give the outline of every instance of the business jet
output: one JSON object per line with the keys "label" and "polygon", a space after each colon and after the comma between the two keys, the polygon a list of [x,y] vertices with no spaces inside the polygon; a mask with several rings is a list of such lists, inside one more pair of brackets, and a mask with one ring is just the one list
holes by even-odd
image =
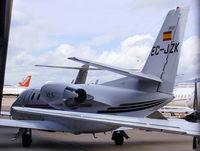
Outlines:
{"label": "business jet", "polygon": [[80,67],[75,67],[63,66],[47,65],[36,65],[34,66],[41,67],[53,68],[62,69],[68,69],[77,70],[79,71],[75,80],[75,82],[73,78],[73,81],[70,83],[79,84],[85,84],[86,82],[87,76],[88,74],[88,70],[103,70],[99,68],[89,68],[89,65],[83,65]]}
{"label": "business jet", "polygon": [[49,82],[44,85],[39,89],[29,89],[23,92],[12,105],[11,113],[12,119],[0,119],[0,126],[18,127],[19,131],[15,138],[22,136],[22,146],[29,147],[32,142],[31,130],[34,129],[52,132],[58,131],[63,132],[67,132],[75,134],[89,133],[93,134],[101,132],[113,131],[112,139],[116,145],[122,145],[126,134],[124,131],[115,131],[122,126],[133,128],[138,128],[146,130],[150,130],[194,136],[194,143],[197,147],[200,134],[200,123],[196,122],[199,118],[196,114],[196,112],[187,118],[188,121],[182,119],[172,120],[150,119],[146,117],[156,111],[163,106],[169,103],[174,97],[172,93],[176,76],[183,38],[187,19],[188,8],[177,8],[169,11],[164,22],[147,60],[141,72],[137,72],[109,65],[75,57],[71,57],[68,59],[123,75],[126,77],[120,79],[100,84],[89,85],[85,84],[73,84]]}
{"label": "business jet", "polygon": [[3,93],[4,97],[6,95],[11,95],[18,96],[20,94],[29,87],[32,75],[31,77],[30,75],[26,77],[23,81],[18,83],[19,84],[18,86],[8,85],[4,85],[3,89]]}
{"label": "business jet", "polygon": [[[184,82],[178,84],[173,91],[174,97],[174,99],[168,104],[160,109],[159,110],[160,112],[165,113],[170,113],[172,117],[173,116],[178,115],[183,117],[193,112],[194,100],[195,86],[195,82],[200,82],[200,80],[199,78],[195,78],[197,79],[188,80]],[[197,77],[199,77],[198,75]]]}
{"label": "business jet", "polygon": [[186,116],[188,114],[193,112],[194,93],[195,88],[194,87],[194,83],[190,83],[189,85],[184,84],[180,84],[173,90],[174,98],[170,103],[158,110],[163,113],[170,113],[172,117],[173,116],[177,115]]}
{"label": "business jet", "polygon": [[194,98],[194,86],[192,87],[188,87],[178,88],[174,89],[174,95],[175,97],[173,101],[169,103],[169,105],[180,106],[184,107],[188,107],[192,108],[193,104],[192,106]]}
{"label": "business jet", "polygon": [[167,105],[172,106],[176,106],[183,107],[191,109],[193,109],[195,87],[195,82],[200,82],[200,79],[198,75],[197,74],[197,78],[190,80],[188,80],[184,82],[178,84],[177,86],[174,90],[174,96],[175,98]]}

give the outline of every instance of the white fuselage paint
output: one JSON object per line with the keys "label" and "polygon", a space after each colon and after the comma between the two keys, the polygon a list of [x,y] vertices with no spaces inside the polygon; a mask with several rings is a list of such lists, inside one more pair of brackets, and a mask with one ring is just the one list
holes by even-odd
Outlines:
{"label": "white fuselage paint", "polygon": [[190,87],[192,86],[188,87],[178,87],[174,89],[173,93],[175,98],[168,104],[166,105],[168,106],[172,106],[177,107],[175,106],[182,107],[188,107],[192,109],[193,108],[194,94],[194,87]]}
{"label": "white fuselage paint", "polygon": [[[102,85],[77,85],[84,89],[88,94],[92,94],[95,98],[94,103],[92,101],[91,106],[85,107],[71,108],[67,108],[64,110],[73,111],[86,112],[93,113],[97,113],[100,111],[108,112],[106,110],[111,111],[107,108],[118,107],[122,104],[128,104],[133,103],[140,104],[135,108],[131,107],[131,111],[124,112],[104,113],[107,114],[111,114],[140,117],[144,117],[150,114],[159,108],[167,104],[174,96],[162,93],[156,93],[141,91],[138,90],[121,88]],[[114,125],[112,126],[103,124],[99,124],[92,122],[79,121],[75,120],[55,118],[55,117],[33,115],[27,114],[17,113],[14,109],[11,112],[13,119],[24,119],[31,120],[29,119],[42,120],[49,120],[56,121],[63,125],[66,128],[62,131],[70,132],[75,134],[84,133],[93,133],[110,131],[119,128]],[[43,100],[46,97],[40,96],[40,90],[29,89],[25,91],[21,94],[13,105],[14,106],[36,107],[41,106],[48,106],[47,100]],[[147,105],[144,109],[142,103],[149,103],[154,105],[152,106]],[[151,103],[150,100],[154,100],[159,101],[155,103]],[[139,107],[142,109],[135,110]],[[96,103],[100,103],[97,106]]]}
{"label": "white fuselage paint", "polygon": [[[182,42],[187,18],[188,9],[177,8],[169,11],[148,57],[143,69],[141,73],[135,73],[129,70],[79,58],[71,57],[70,59],[72,60],[104,69],[126,76],[127,77],[105,83],[101,85],[71,85],[72,87],[64,83],[59,84],[45,85],[39,90],[30,89],[25,91],[21,94],[13,105],[14,106],[37,108],[40,106],[45,108],[50,107],[53,109],[64,110],[76,112],[76,111],[86,113],[94,113],[97,118],[99,113],[108,115],[111,114],[138,117],[145,117],[170,102],[173,98],[172,92],[177,71]],[[65,131],[77,134],[82,133],[89,133],[104,132],[116,129],[118,127],[114,124],[112,125],[100,124],[96,122],[91,122],[81,121],[82,117],[80,114],[80,121],[76,120],[51,117],[51,114],[32,114],[27,112],[25,113],[12,109],[11,114],[13,119],[38,120],[56,122],[66,127],[60,131]],[[71,94],[77,91],[76,87],[80,87],[82,94],[82,96],[86,93],[86,97],[82,97],[71,98],[64,97],[65,92]],[[173,33],[168,39],[163,39],[163,35],[167,32]],[[66,107],[66,101],[72,101],[76,105]],[[79,102],[83,98],[85,102]]]}
{"label": "white fuselage paint", "polygon": [[3,89],[3,95],[20,95],[23,91],[27,89],[28,88],[23,87],[11,86],[4,86]]}

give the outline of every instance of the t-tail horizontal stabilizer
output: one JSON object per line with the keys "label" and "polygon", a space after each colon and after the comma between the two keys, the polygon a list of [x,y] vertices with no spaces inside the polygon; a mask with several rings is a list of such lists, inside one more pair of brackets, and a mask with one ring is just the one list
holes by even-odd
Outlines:
{"label": "t-tail horizontal stabilizer", "polygon": [[125,76],[132,77],[145,80],[149,80],[158,82],[162,82],[162,80],[158,77],[150,74],[146,74],[141,72],[135,72],[131,70],[121,68],[109,65],[103,64],[104,63],[100,63],[93,61],[91,61],[89,60],[76,57],[72,57],[68,58],[68,59],[78,62],[92,66],[106,70],[116,73],[120,74]]}

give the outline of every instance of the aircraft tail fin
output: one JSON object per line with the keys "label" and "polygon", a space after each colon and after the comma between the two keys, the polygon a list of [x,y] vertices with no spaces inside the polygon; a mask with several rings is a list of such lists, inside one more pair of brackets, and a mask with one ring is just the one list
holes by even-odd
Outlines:
{"label": "aircraft tail fin", "polygon": [[182,42],[183,40],[186,23],[189,8],[181,8],[177,7],[176,9],[172,10],[169,11],[167,15],[160,31],[155,42],[142,71],[143,73],[148,74],[150,74],[159,77],[163,82],[158,84],[157,92],[169,93],[172,93],[176,76],[179,60],[181,49]]}
{"label": "aircraft tail fin", "polygon": [[89,66],[90,65],[82,65],[79,71],[75,81],[75,84],[85,84],[88,72]]}
{"label": "aircraft tail fin", "polygon": [[19,86],[22,87],[29,87],[32,75],[31,77],[30,75],[26,77],[23,81],[24,82],[19,82]]}
{"label": "aircraft tail fin", "polygon": [[89,65],[83,65],[80,67],[76,67],[62,66],[46,65],[36,65],[34,66],[41,67],[55,68],[68,69],[79,70],[78,74],[76,78],[76,80],[72,80],[71,84],[72,83],[77,84],[85,84],[87,78],[88,70],[101,70],[103,69],[95,68],[89,68]]}

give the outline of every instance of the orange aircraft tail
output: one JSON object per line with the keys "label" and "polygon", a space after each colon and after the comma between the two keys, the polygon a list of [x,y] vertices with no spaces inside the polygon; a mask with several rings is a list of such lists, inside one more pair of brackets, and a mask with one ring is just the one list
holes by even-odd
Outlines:
{"label": "orange aircraft tail", "polygon": [[19,82],[19,86],[22,87],[29,87],[29,85],[31,80],[31,76],[30,75],[26,77],[23,81],[24,82]]}

